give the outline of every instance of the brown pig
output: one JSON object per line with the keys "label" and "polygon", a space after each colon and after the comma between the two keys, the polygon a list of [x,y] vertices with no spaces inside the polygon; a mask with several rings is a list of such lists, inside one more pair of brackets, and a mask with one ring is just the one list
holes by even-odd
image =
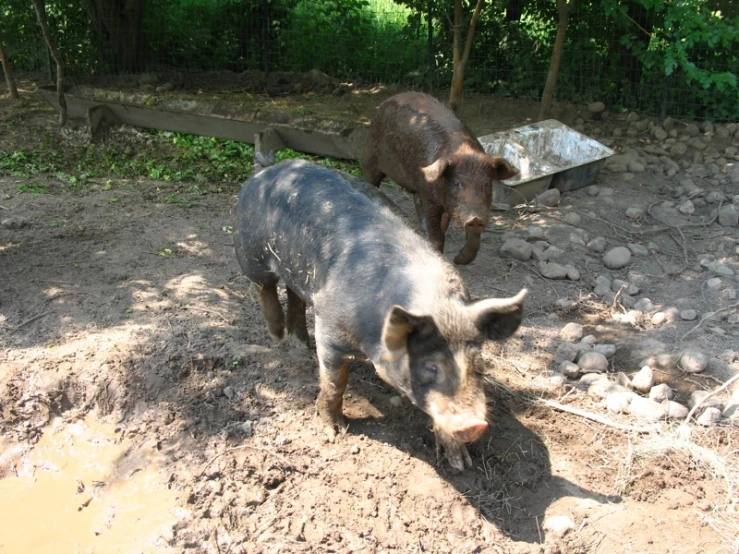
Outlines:
{"label": "brown pig", "polygon": [[502,158],[487,155],[474,135],[451,111],[433,97],[419,92],[407,92],[393,96],[381,104],[370,126],[363,163],[363,176],[366,181],[378,187],[386,175],[402,187],[414,193],[414,201],[422,229],[435,248],[443,252],[446,231],[452,218],[466,231],[466,243],[454,259],[455,264],[468,264],[474,260],[479,250],[482,232],[487,225],[492,198],[493,182],[511,178],[519,172]]}

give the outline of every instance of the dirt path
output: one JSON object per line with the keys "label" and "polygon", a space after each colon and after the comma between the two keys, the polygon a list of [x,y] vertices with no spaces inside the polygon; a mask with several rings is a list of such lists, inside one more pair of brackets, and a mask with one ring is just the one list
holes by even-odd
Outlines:
{"label": "dirt path", "polygon": [[[677,420],[660,421],[649,435],[620,430],[543,405],[538,397],[557,401],[627,425],[644,426],[634,415],[611,413],[574,381],[553,376],[560,332],[567,322],[582,323],[585,334],[617,347],[608,372],[634,374],[646,357],[662,355],[663,366],[655,364],[656,382],[669,384],[684,405],[694,390],[712,390],[737,373],[738,328],[733,307],[685,336],[700,320],[653,323],[652,315],[671,306],[704,314],[733,305],[737,278],[699,265],[703,254],[737,273],[739,228],[711,222],[710,190],[723,192],[730,203],[738,185],[715,176],[699,177],[681,170],[677,175],[601,172],[595,185],[615,192],[592,197],[585,188],[565,195],[559,207],[550,210],[497,212],[476,262],[460,269],[475,296],[515,294],[523,283],[532,290],[528,313],[520,332],[507,345],[487,347],[491,428],[471,449],[476,468],[459,475],[437,461],[429,421],[362,364],[353,367],[345,410],[351,424],[347,436],[328,444],[312,416],[317,389],[315,353],[288,342],[272,343],[261,319],[253,288],[240,274],[232,250],[230,211],[238,185],[220,194],[186,197],[181,204],[154,203],[150,192],[163,183],[102,181],[74,194],[64,193],[55,175],[23,179],[0,176],[0,219],[23,215],[28,226],[0,230],[0,511],[2,552],[499,552],[522,553],[737,552],[736,418],[706,428],[693,424],[690,439],[679,438]],[[542,278],[538,264],[502,258],[498,252],[505,238],[528,236],[530,224],[543,228],[548,244],[563,250],[558,261],[578,267],[580,281]],[[592,292],[598,274],[631,281],[655,304],[651,313],[612,316],[611,301]],[[606,270],[600,257],[572,237],[606,237],[609,247],[634,242],[655,247],[620,270]],[[689,177],[703,189],[693,216],[649,212],[634,220],[623,215],[627,207],[682,202],[679,182]],[[53,133],[53,114],[36,104],[23,126],[3,125],[0,152],[21,150],[26,133]],[[486,132],[527,122],[536,106],[519,103],[514,123],[509,104],[498,119],[495,102],[478,111]],[[679,370],[673,360],[688,346],[709,354],[709,368],[694,376]],[[409,196],[392,187],[384,187],[405,212],[414,213]],[[450,258],[461,245],[462,234],[455,230],[446,251]],[[600,139],[625,122],[615,118],[602,126]],[[571,527],[558,534],[551,516],[562,516]],[[47,194],[22,192],[35,183],[44,183]],[[732,388],[717,397],[725,409],[731,402]],[[579,224],[566,223],[566,214],[579,214]]]}

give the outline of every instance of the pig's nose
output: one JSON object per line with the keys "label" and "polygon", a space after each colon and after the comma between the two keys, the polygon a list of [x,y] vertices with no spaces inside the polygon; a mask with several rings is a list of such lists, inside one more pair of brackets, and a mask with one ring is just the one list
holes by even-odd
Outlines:
{"label": "pig's nose", "polygon": [[465,231],[470,232],[477,234],[482,233],[485,227],[485,222],[481,218],[477,217],[473,217],[465,222],[464,227]]}
{"label": "pig's nose", "polygon": [[468,421],[462,426],[454,431],[452,434],[454,438],[462,442],[473,442],[480,438],[487,428],[489,424],[484,420],[479,420],[475,419],[475,420]]}

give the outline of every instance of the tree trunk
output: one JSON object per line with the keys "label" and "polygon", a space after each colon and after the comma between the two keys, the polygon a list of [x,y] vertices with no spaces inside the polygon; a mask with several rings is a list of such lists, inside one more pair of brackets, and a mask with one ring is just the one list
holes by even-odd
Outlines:
{"label": "tree trunk", "polygon": [[20,99],[19,94],[11,72],[10,64],[4,49],[2,45],[3,44],[2,37],[0,37],[0,61],[2,65],[6,81],[10,96],[13,99]]}
{"label": "tree trunk", "polygon": [[461,51],[462,13],[462,0],[455,0],[455,8],[453,32],[453,75],[449,101],[450,107],[457,114],[461,108],[462,98],[462,92],[465,67],[471,51],[475,29],[485,0],[478,0],[469,25],[465,42],[464,51]]}
{"label": "tree trunk", "polygon": [[145,0],[85,0],[86,9],[95,35],[101,44],[110,46],[113,50],[115,57],[116,69],[129,72],[135,72],[142,68],[143,56],[143,31],[142,26]]}
{"label": "tree trunk", "polygon": [[539,115],[539,120],[543,120],[547,118],[552,104],[563,50],[570,11],[577,0],[557,0],[558,12],[558,23],[556,36],[550,61],[550,65],[542,99]]}
{"label": "tree trunk", "polygon": [[67,118],[67,109],[66,100],[64,94],[64,63],[61,55],[51,35],[46,18],[44,0],[32,0],[43,35],[48,48],[56,62],[57,68],[57,95],[60,108],[59,124],[61,128],[66,124]]}

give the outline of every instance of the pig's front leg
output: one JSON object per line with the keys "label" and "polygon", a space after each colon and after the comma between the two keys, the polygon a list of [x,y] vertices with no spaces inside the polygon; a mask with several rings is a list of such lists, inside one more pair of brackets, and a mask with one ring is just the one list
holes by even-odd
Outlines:
{"label": "pig's front leg", "polygon": [[448,226],[448,220],[444,226],[443,217],[444,213],[443,208],[428,201],[423,199],[417,192],[414,196],[414,203],[417,215],[418,216],[423,235],[425,235],[437,251],[443,253],[446,229],[444,227]]}
{"label": "pig's front leg", "polygon": [[473,466],[471,458],[464,443],[459,441],[448,434],[435,427],[434,430],[436,441],[436,445],[437,461],[441,461],[442,451],[451,467],[459,471],[463,471],[467,468],[472,468]]}
{"label": "pig's front leg", "polygon": [[324,330],[319,318],[317,316],[315,330],[316,349],[319,361],[319,368],[320,390],[316,405],[316,411],[319,418],[324,425],[327,436],[332,441],[336,438],[337,432],[341,433],[345,432],[347,426],[343,411],[343,397],[348,381],[348,363],[344,355],[331,346],[331,338]]}

